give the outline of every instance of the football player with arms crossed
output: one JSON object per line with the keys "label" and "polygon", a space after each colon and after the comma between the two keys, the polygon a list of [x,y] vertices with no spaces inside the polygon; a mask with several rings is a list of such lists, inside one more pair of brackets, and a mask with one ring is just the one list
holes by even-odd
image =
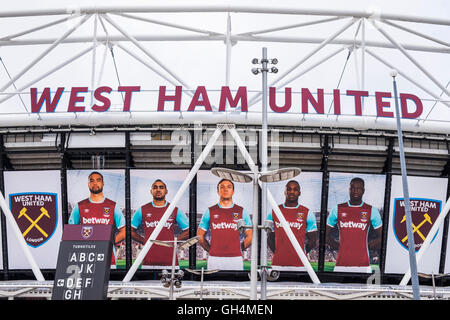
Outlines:
{"label": "football player with arms crossed", "polygon": [[[103,192],[104,182],[102,173],[95,171],[89,174],[88,179],[88,186],[90,193],[89,197],[77,203],[73,209],[69,218],[69,224],[85,224],[89,225],[102,224],[115,225],[117,232],[114,241],[115,245],[117,245],[125,239],[125,218],[122,212],[115,202],[103,196]],[[116,252],[114,245],[113,250],[111,266],[113,269],[116,264],[115,258]]]}
{"label": "football player with arms crossed", "polygon": [[[132,238],[142,244],[145,244],[155,229],[170,204],[166,199],[168,192],[166,184],[162,180],[158,179],[154,181],[151,187],[150,193],[153,199],[152,201],[140,207],[133,216],[131,221],[132,231],[131,230]],[[176,222],[182,231],[176,240],[183,240],[188,238],[189,234],[189,222],[187,217],[179,208],[175,207],[155,240],[166,241],[174,241],[175,233],[174,222]],[[153,244],[143,260],[143,264],[142,268],[152,269],[171,268],[173,253],[174,248]],[[143,237],[136,232],[143,223],[145,237]],[[178,260],[176,260],[175,268],[178,268]]]}
{"label": "football player with arms crossed", "polygon": [[[249,213],[242,207],[233,203],[234,186],[233,182],[227,179],[221,179],[217,186],[217,190],[219,197],[219,202],[206,210],[201,219],[197,233],[200,238],[199,243],[205,250],[209,252],[207,266],[209,270],[215,269],[228,270],[244,270],[242,252],[251,245],[252,237],[252,229],[246,229],[245,234],[245,238],[241,244],[240,233],[237,227],[237,221],[243,219],[246,225],[250,226],[252,224]],[[209,229],[211,233],[210,244],[207,240],[205,236]]]}
{"label": "football player with arms crossed", "polygon": [[[359,178],[353,178],[350,183],[349,192],[349,201],[339,204],[333,208],[327,219],[326,236],[328,245],[333,249],[339,249],[334,271],[355,272],[361,272],[372,273],[369,258],[369,249],[375,249],[380,247],[382,234],[381,231],[382,222],[380,214],[377,208],[362,201],[362,198],[365,191],[365,184],[363,179]],[[337,225],[339,232],[339,242],[335,241],[331,236],[331,229]],[[368,236],[370,223],[376,232],[376,238],[368,243]]]}
{"label": "football player with arms crossed", "polygon": [[[301,194],[301,189],[299,183],[294,180],[290,180],[285,187],[285,202],[279,205],[280,210],[286,220],[303,251],[305,251],[305,242],[307,243],[306,248],[306,252],[317,246],[317,228],[315,216],[308,208],[299,203],[299,198]],[[306,269],[286,234],[281,223],[273,210],[267,215],[267,220],[274,222],[273,232],[268,233],[268,244],[270,248],[274,253],[271,266],[273,270],[296,271],[305,271]]]}

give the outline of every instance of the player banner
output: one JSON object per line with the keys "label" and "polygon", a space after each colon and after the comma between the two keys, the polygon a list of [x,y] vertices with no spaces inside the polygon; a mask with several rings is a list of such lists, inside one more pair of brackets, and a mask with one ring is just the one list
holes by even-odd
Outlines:
{"label": "player banner", "polygon": [[125,225],[125,177],[124,170],[67,170],[67,177],[68,202],[69,216],[69,224],[104,224],[113,226],[114,238],[113,256],[111,262],[111,269],[124,269],[126,264]]}
{"label": "player banner", "polygon": [[[165,170],[162,174],[161,170],[134,169],[136,170],[130,170],[131,208],[132,217],[131,220],[132,256],[133,262],[139,254],[143,247],[163,216],[166,210],[175,196],[189,172],[188,170]],[[189,232],[189,221],[188,217],[189,207],[189,190],[186,190],[181,197],[171,214],[166,221],[156,240],[169,243],[174,241],[174,236],[179,240],[185,240]],[[173,247],[168,247],[163,245],[153,244],[147,253],[140,268],[145,269],[161,269],[170,270],[172,266]],[[185,268],[189,267],[189,248],[177,250],[177,257],[175,263],[175,268]]]}
{"label": "player banner", "polygon": [[330,172],[330,179],[328,201],[328,214],[326,222],[326,243],[324,271],[370,273],[379,268],[380,254],[383,225],[385,177],[384,175],[349,173],[342,173]]}
{"label": "player banner", "polygon": [[[442,202],[438,200],[413,198],[410,198],[410,203],[412,223],[414,237],[415,251],[419,250],[426,238],[428,234],[439,215],[441,210]],[[406,226],[405,203],[404,198],[396,198],[394,205],[394,216],[393,221],[394,233],[397,240],[407,251],[408,249],[408,239]]]}
{"label": "player banner", "polygon": [[10,194],[9,197],[10,208],[12,213],[27,244],[35,248],[46,242],[54,232],[57,225],[58,218],[57,203],[57,193],[17,193],[15,194]]}

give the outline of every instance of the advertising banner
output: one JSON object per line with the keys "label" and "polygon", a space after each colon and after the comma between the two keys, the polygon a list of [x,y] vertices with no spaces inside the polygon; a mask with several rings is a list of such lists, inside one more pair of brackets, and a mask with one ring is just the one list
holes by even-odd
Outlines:
{"label": "advertising banner", "polygon": [[[60,175],[60,171],[7,171],[4,173],[5,179],[5,199],[9,206],[15,220],[39,267],[45,269],[51,269],[56,268],[56,262],[58,250],[62,232],[61,196]],[[31,268],[23,254],[17,254],[21,250],[20,245],[15,234],[14,235],[12,229],[7,224],[8,255],[9,269],[27,269]]]}
{"label": "advertising banner", "polygon": [[[237,229],[238,220],[243,220],[246,225],[251,225],[251,221],[253,212],[253,183],[242,183],[234,182],[234,188],[228,182],[218,185],[221,179],[213,174],[208,170],[200,170],[197,175],[197,218],[198,232],[204,234],[204,239],[206,244],[200,240],[197,246],[197,269],[204,267],[210,270],[250,270],[251,256],[251,237],[249,237],[249,229],[240,233]],[[220,205],[220,199],[231,199],[225,202],[227,206]]]}
{"label": "advertising banner", "polygon": [[[169,205],[171,201],[175,196],[188,174],[188,170],[148,170],[130,170],[131,182],[131,209],[132,217],[131,221],[132,235],[132,259],[134,261],[142,248],[157,226]],[[181,240],[185,240],[189,235],[189,189],[187,189],[181,197],[176,206],[173,212],[169,217],[163,227],[156,240],[167,241],[173,241],[175,236]],[[173,248],[160,245],[154,243],[147,254],[143,261],[142,269],[170,269],[172,264]],[[184,268],[188,267],[189,261],[189,248],[182,250],[178,250],[176,267]]]}
{"label": "advertising banner", "polygon": [[[417,254],[437,218],[441,212],[446,199],[446,195],[448,179],[444,178],[416,177],[407,177],[410,201],[412,224],[414,236],[415,250]],[[389,214],[389,227],[386,256],[386,262],[385,273],[391,273],[404,274],[407,270],[409,266],[409,256],[406,226],[405,205],[404,201],[402,180],[401,176],[393,176],[390,207]],[[418,263],[418,272],[427,273],[438,273],[441,253],[443,227],[441,227],[435,235],[430,235],[433,237],[430,245],[420,261]]]}
{"label": "advertising banner", "polygon": [[[316,272],[318,269],[318,234],[320,218],[322,176],[322,172],[303,172],[291,180],[287,180],[273,183],[267,183],[268,190],[270,191],[294,234],[297,240],[304,251],[311,265]],[[273,221],[274,229],[267,232],[267,259],[268,265],[277,270],[282,271],[306,271],[304,266],[285,232],[281,223],[277,217],[268,201],[267,204],[267,211],[263,217],[260,224],[264,224],[264,220]]]}
{"label": "advertising banner", "polygon": [[114,244],[111,265],[111,269],[120,268],[125,268],[126,262],[125,229],[125,177],[124,170],[67,170],[67,190],[68,196],[69,224],[106,224],[113,225],[114,235]]}
{"label": "advertising banner", "polygon": [[328,214],[326,224],[326,245],[324,270],[339,272],[356,272],[369,273],[378,268],[382,234],[382,223],[384,210],[385,176],[370,174],[340,173],[330,172],[328,207]]}

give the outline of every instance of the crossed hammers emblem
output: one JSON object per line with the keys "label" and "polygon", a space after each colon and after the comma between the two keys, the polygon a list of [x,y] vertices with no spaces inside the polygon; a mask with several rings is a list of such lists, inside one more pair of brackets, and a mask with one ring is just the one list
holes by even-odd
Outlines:
{"label": "crossed hammers emblem", "polygon": [[34,220],[31,218],[26,214],[27,208],[23,207],[25,208],[22,208],[19,214],[18,219],[19,219],[23,216],[28,219],[31,223],[29,227],[22,233],[24,237],[34,228],[38,229],[47,239],[48,235],[38,224],[38,223],[44,215],[45,216],[50,219],[50,216],[45,208],[42,207],[40,208],[41,214]]}
{"label": "crossed hammers emblem", "polygon": [[[420,231],[420,227],[427,222],[433,225],[433,222],[431,221],[431,217],[427,214],[425,212],[424,216],[424,220],[422,221],[416,226],[413,224],[412,223],[413,230],[413,234],[417,232],[420,237],[421,237],[423,241],[425,241],[425,237]],[[408,238],[407,234],[402,240],[403,244]],[[401,221],[402,224],[406,219],[406,215],[404,215]]]}

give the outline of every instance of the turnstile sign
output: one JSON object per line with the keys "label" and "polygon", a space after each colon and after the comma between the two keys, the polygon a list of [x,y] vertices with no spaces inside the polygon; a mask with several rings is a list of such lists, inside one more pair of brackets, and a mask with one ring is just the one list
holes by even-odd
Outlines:
{"label": "turnstile sign", "polygon": [[102,300],[106,299],[110,271],[112,248],[112,226],[108,225],[65,225],[59,251],[57,266],[53,288],[52,300]]}

